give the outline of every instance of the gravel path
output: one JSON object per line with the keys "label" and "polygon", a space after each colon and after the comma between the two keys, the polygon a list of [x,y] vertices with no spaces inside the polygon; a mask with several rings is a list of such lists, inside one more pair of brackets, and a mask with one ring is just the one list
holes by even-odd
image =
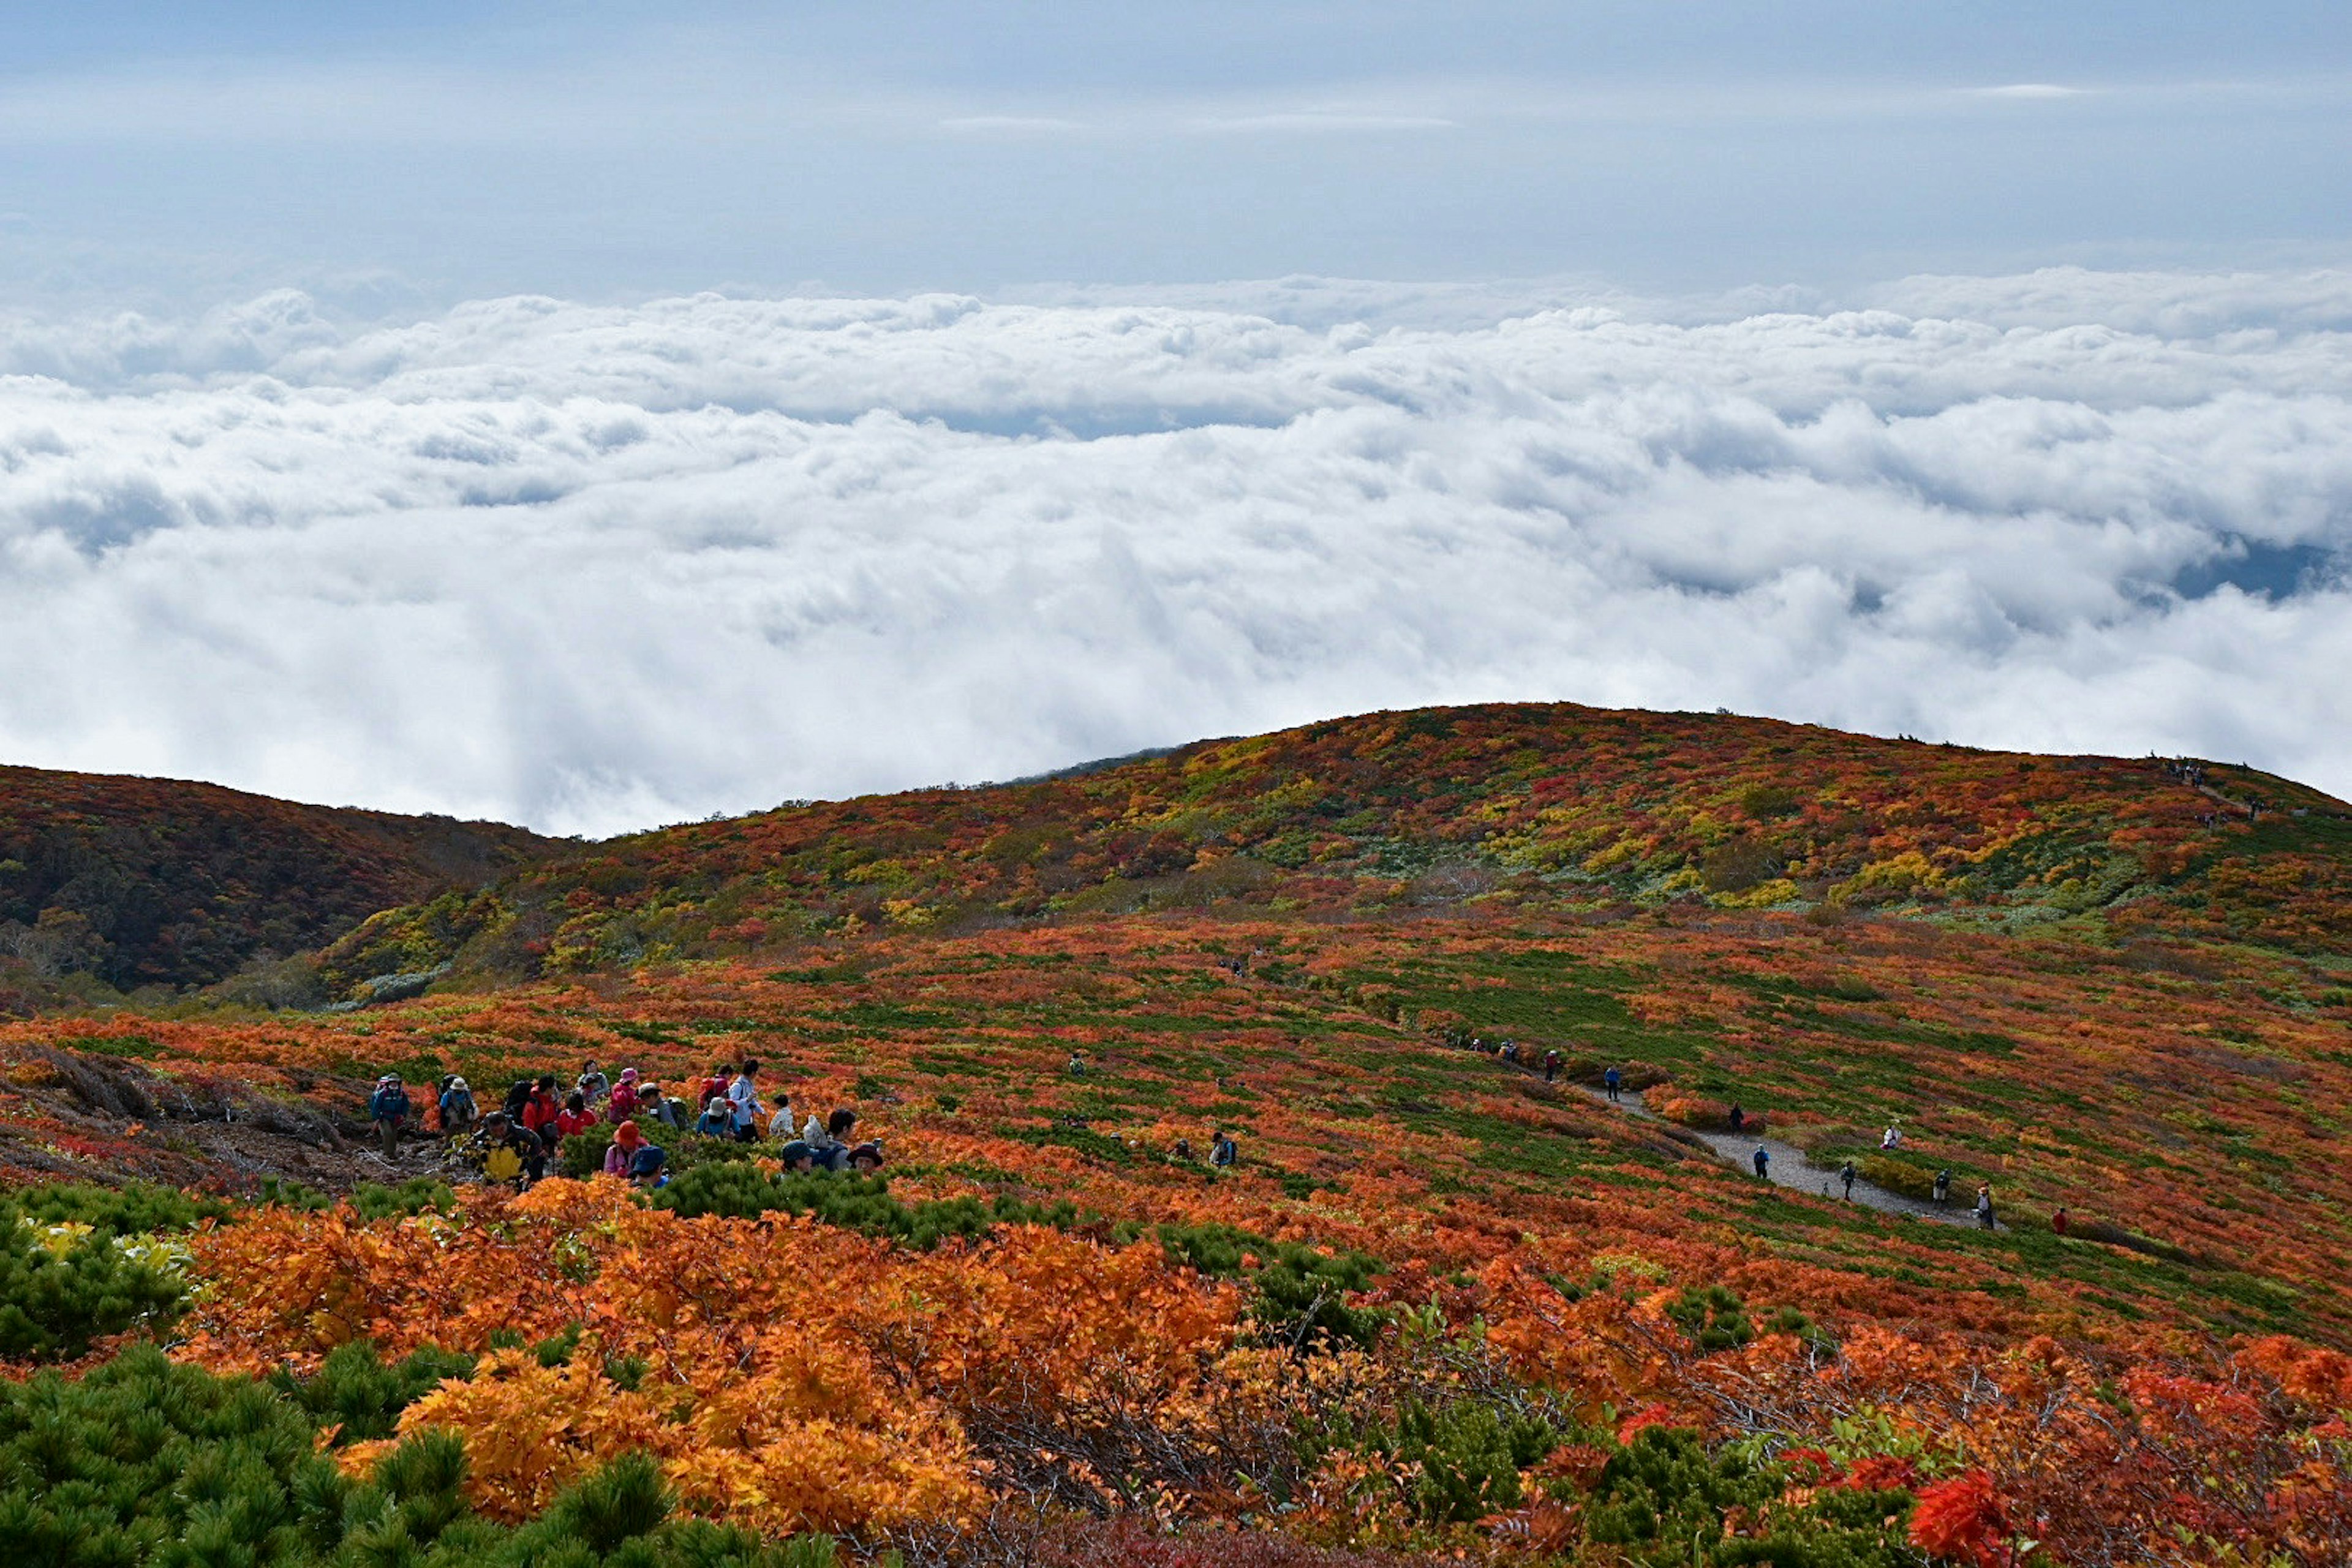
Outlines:
{"label": "gravel path", "polygon": [[[1677,1129],[1705,1143],[1721,1158],[1743,1172],[1752,1172],[1752,1155],[1759,1144],[1769,1152],[1769,1180],[1776,1186],[1836,1200],[1843,1190],[1835,1173],[1808,1166],[1802,1151],[1780,1140],[1761,1135],[1720,1133],[1691,1129]],[[1905,1215],[1938,1223],[1973,1225],[1969,1194],[1956,1194],[1951,1208],[1943,1208],[1889,1191],[1858,1177],[1853,1185],[1853,1203],[1884,1212]],[[1639,1090],[1621,1089],[1619,1100],[1612,1103],[1605,1090],[1580,1084],[1572,1086],[1592,1100],[1632,1117],[1665,1123],[1647,1108]]]}

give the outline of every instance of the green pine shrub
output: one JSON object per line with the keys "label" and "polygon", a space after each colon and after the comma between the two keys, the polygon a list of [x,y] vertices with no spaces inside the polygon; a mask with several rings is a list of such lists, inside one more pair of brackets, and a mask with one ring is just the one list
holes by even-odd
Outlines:
{"label": "green pine shrub", "polygon": [[81,1223],[120,1236],[188,1231],[205,1219],[226,1220],[235,1216],[235,1206],[224,1200],[188,1194],[177,1189],[133,1180],[120,1187],[69,1184],[33,1186],[8,1191],[0,1209],[11,1208],[43,1226],[63,1223]]}
{"label": "green pine shrub", "polygon": [[110,1231],[97,1230],[54,1245],[43,1230],[17,1214],[0,1212],[0,1359],[17,1361],[72,1360],[86,1353],[93,1341],[140,1326],[163,1327],[177,1315],[185,1289],[175,1269],[123,1249]]}
{"label": "green pine shrub", "polygon": [[391,1436],[405,1407],[448,1378],[470,1379],[477,1364],[473,1356],[426,1346],[395,1363],[384,1363],[372,1342],[361,1341],[342,1345],[330,1354],[314,1375],[298,1380],[281,1367],[266,1380],[273,1389],[302,1408],[319,1426],[340,1426],[336,1444]]}

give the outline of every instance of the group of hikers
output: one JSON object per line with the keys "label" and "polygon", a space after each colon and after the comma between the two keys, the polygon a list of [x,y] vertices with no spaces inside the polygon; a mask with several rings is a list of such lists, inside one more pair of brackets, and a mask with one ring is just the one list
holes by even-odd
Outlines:
{"label": "group of hikers", "polygon": [[759,1087],[760,1062],[719,1063],[696,1085],[694,1104],[667,1094],[656,1080],[630,1067],[612,1079],[590,1061],[566,1091],[552,1072],[517,1079],[496,1109],[485,1113],[464,1076],[444,1074],[422,1117],[400,1075],[386,1072],[378,1079],[367,1104],[370,1121],[386,1159],[394,1158],[412,1121],[478,1155],[492,1179],[540,1180],[565,1138],[611,1127],[603,1170],[639,1186],[658,1187],[668,1182],[669,1156],[657,1137],[703,1137],[746,1142],[772,1140],[786,1171],[877,1171],[886,1161],[880,1140],[859,1141],[856,1111],[844,1106],[821,1118],[813,1110],[797,1129],[789,1097],[778,1092],[772,1110]]}
{"label": "group of hikers", "polygon": [[[1539,1071],[1545,1083],[1556,1082],[1567,1065],[1559,1050],[1547,1047],[1540,1056],[1509,1038],[1493,1039],[1465,1031],[1456,1031],[1449,1037],[1452,1043],[1495,1057],[1523,1070]],[[1987,1231],[1998,1228],[1989,1181],[1979,1184],[1972,1212],[1977,1225]],[[1601,1074],[1601,1095],[1611,1103],[1622,1103],[1626,1085],[1623,1071],[1616,1065],[1608,1065]],[[1932,1201],[1936,1208],[1949,1209],[1953,1176],[1949,1169],[1939,1170],[1933,1180]],[[1749,1157],[1757,1179],[1769,1181],[1770,1150],[1759,1142]],[[1860,1173],[1853,1159],[1847,1159],[1835,1174],[1849,1203]],[[1890,1152],[1902,1147],[1905,1136],[1899,1122],[1888,1124],[1880,1136],[1879,1149]],[[1730,1133],[1742,1134],[1749,1117],[1738,1101],[1729,1104],[1726,1121]],[[2052,1227],[2060,1236],[2067,1233],[2067,1215],[2063,1207],[2053,1215]]]}

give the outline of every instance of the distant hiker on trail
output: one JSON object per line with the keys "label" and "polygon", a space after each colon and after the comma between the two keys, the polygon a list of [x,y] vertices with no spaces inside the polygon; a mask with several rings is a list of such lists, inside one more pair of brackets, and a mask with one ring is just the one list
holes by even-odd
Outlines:
{"label": "distant hiker on trail", "polygon": [[602,1163],[604,1173],[626,1179],[630,1172],[630,1160],[646,1141],[641,1130],[634,1121],[625,1121],[616,1127],[612,1142],[606,1149]]}
{"label": "distant hiker on trail", "polygon": [[1080,1053],[1074,1049],[1068,1060],[1066,1070],[1072,1076],[1084,1076],[1087,1069]]}
{"label": "distant hiker on trail", "polygon": [[396,1158],[404,1123],[411,1110],[409,1096],[397,1075],[386,1073],[378,1079],[368,1103],[370,1117],[379,1137],[385,1158],[389,1160]]}
{"label": "distant hiker on trail", "polygon": [[1548,1083],[1555,1082],[1563,1065],[1563,1059],[1558,1049],[1548,1049],[1542,1060],[1544,1080]]}
{"label": "distant hiker on trail", "polygon": [[1751,1159],[1756,1176],[1760,1179],[1769,1179],[1769,1152],[1760,1142],[1754,1151]]}
{"label": "distant hiker on trail", "polygon": [[1212,1145],[1210,1162],[1213,1166],[1220,1169],[1232,1167],[1237,1161],[1237,1146],[1234,1140],[1225,1131],[1219,1131]]}
{"label": "distant hiker on trail", "polygon": [[1934,1180],[1933,1190],[1933,1200],[1937,1207],[1948,1207],[1951,1173],[1948,1168],[1938,1171]]}
{"label": "distant hiker on trail", "polygon": [[751,1142],[758,1139],[761,1114],[764,1108],[758,1095],[754,1081],[760,1064],[755,1060],[746,1060],[727,1092],[733,1125],[733,1134],[738,1142]]}
{"label": "distant hiker on trail", "polygon": [[1858,1173],[1853,1162],[1849,1158],[1842,1166],[1838,1173],[1843,1184],[1844,1201],[1851,1203],[1853,1185]]}
{"label": "distant hiker on trail", "polygon": [[2053,1233],[2061,1237],[2067,1235],[2069,1219],[2066,1208],[2062,1205],[2053,1215],[2051,1227]]}
{"label": "distant hiker on trail", "polygon": [[1519,1065],[1521,1058],[1518,1046],[1516,1041],[1507,1040],[1504,1045],[1502,1054],[1503,1059],[1514,1065]]}
{"label": "distant hiker on trail", "polygon": [[454,1076],[445,1087],[439,1100],[442,1126],[445,1134],[452,1136],[462,1135],[472,1128],[478,1118],[478,1109],[469,1087],[463,1076]]}
{"label": "distant hiker on trail", "polygon": [[1727,1119],[1730,1131],[1735,1134],[1738,1133],[1744,1129],[1746,1115],[1742,1107],[1735,1101],[1729,1108]]}
{"label": "distant hiker on trail", "polygon": [[712,1096],[707,1100],[703,1112],[698,1118],[693,1130],[698,1135],[725,1138],[732,1135],[731,1117],[727,1100],[722,1096]]}
{"label": "distant hiker on trail", "polygon": [[1175,1161],[1185,1163],[1192,1163],[1196,1156],[1189,1138],[1180,1137],[1176,1142],[1171,1151],[1171,1157]]}
{"label": "distant hiker on trail", "polygon": [[1981,1184],[1978,1190],[1974,1212],[1980,1227],[1990,1231],[1997,1228],[1989,1184]]}
{"label": "distant hiker on trail", "polygon": [[1899,1148],[1903,1141],[1903,1134],[1898,1125],[1890,1124],[1883,1131],[1880,1145],[1881,1151],[1892,1151]]}
{"label": "distant hiker on trail", "polygon": [[1608,1100],[1612,1103],[1619,1102],[1621,1099],[1622,1075],[1619,1068],[1612,1065],[1606,1068],[1603,1079],[1604,1087]]}

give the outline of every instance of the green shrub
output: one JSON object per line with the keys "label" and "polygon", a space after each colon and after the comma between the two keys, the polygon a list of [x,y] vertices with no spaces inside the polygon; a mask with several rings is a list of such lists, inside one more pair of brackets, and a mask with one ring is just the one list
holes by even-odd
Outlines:
{"label": "green shrub", "polygon": [[1768,1510],[1769,1531],[1761,1535],[1726,1535],[1725,1514],[1733,1508],[1757,1510],[1780,1499],[1790,1479],[1784,1468],[1759,1458],[1749,1447],[1734,1446],[1711,1453],[1695,1433],[1649,1426],[1610,1458],[1587,1505],[1583,1522],[1587,1542],[1613,1549],[1614,1559],[1664,1568],[1769,1563],[1794,1568],[1895,1568],[1919,1561],[1903,1537],[1912,1499],[1903,1491],[1823,1491],[1796,1510],[1782,1504]]}
{"label": "green shrub", "polygon": [[1393,1432],[1373,1445],[1374,1451],[1417,1465],[1420,1472],[1413,1484],[1413,1503],[1422,1519],[1433,1523],[1467,1522],[1519,1506],[1525,1496],[1519,1472],[1538,1461],[1570,1435],[1543,1419],[1478,1402],[1460,1402],[1434,1411],[1415,1400],[1401,1413]]}
{"label": "green shrub", "polygon": [[173,1188],[134,1181],[119,1187],[70,1184],[26,1187],[7,1192],[0,1209],[12,1208],[42,1226],[79,1222],[121,1236],[190,1230],[204,1219],[226,1220],[235,1215],[235,1206],[220,1199],[193,1195]]}
{"label": "green shrub", "polygon": [[1358,1252],[1330,1253],[1307,1242],[1276,1242],[1227,1225],[1177,1226],[1162,1224],[1155,1232],[1171,1262],[1213,1277],[1246,1279],[1253,1287],[1251,1315],[1270,1333],[1301,1344],[1339,1341],[1369,1344],[1388,1317],[1382,1311],[1348,1308],[1344,1296],[1366,1289],[1381,1267],[1377,1259]]}
{"label": "green shrub", "polygon": [[407,1438],[384,1455],[364,1484],[351,1482],[316,1445],[315,1392],[321,1410],[381,1418],[386,1372],[409,1378],[415,1357],[387,1369],[370,1353],[344,1355],[296,1389],[209,1374],[142,1346],[71,1382],[48,1372],[21,1384],[0,1382],[0,1535],[10,1568],[814,1568],[836,1562],[833,1542],[821,1536],[768,1544],[741,1531],[669,1516],[675,1502],[654,1459],[625,1454],[563,1490],[538,1519],[511,1530],[471,1514],[463,1497],[467,1456],[457,1436],[431,1431]]}
{"label": "green shrub", "polygon": [[1686,1288],[1665,1309],[1665,1316],[1685,1333],[1701,1353],[1740,1347],[1753,1340],[1756,1331],[1745,1311],[1742,1299],[1728,1288],[1718,1284]]}
{"label": "green shrub", "polygon": [[741,1160],[706,1164],[688,1172],[654,1194],[652,1202],[688,1218],[715,1214],[734,1217],[752,1217],[768,1213],[811,1215],[827,1223],[927,1250],[951,1237],[978,1238],[1003,1224],[1039,1224],[1067,1227],[1081,1223],[1077,1210],[1067,1201],[1050,1205],[1028,1204],[1003,1194],[986,1204],[971,1196],[927,1201],[909,1206],[889,1195],[887,1176],[813,1172],[770,1174]]}
{"label": "green shrub", "polygon": [[332,1351],[313,1376],[298,1380],[281,1367],[266,1380],[274,1390],[300,1407],[320,1426],[340,1426],[336,1444],[389,1437],[407,1406],[448,1378],[470,1379],[476,1364],[474,1357],[426,1346],[395,1363],[384,1363],[373,1342],[360,1340]]}
{"label": "green shrub", "polygon": [[57,1242],[16,1213],[0,1212],[0,1359],[22,1361],[69,1360],[86,1354],[92,1341],[139,1326],[162,1327],[177,1315],[184,1288],[174,1270],[131,1255],[105,1230]]}

